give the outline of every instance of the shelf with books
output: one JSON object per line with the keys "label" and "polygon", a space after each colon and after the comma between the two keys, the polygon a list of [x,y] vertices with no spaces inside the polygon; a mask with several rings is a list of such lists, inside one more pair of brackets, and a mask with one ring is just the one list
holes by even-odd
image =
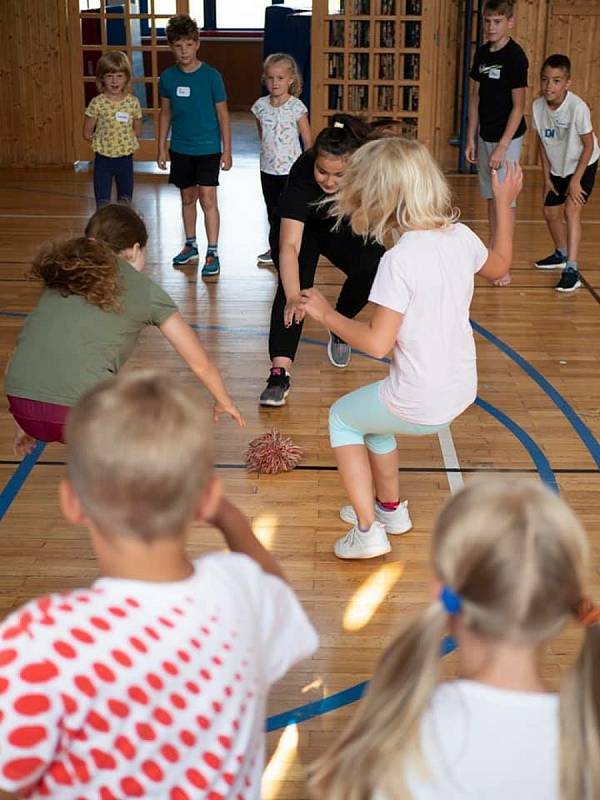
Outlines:
{"label": "shelf with books", "polygon": [[[359,114],[368,121],[379,117],[397,121],[401,130],[410,135],[417,133],[425,139],[433,137],[431,117],[434,93],[429,85],[434,44],[434,0],[313,0],[312,85],[312,103],[311,116],[316,132],[336,110]],[[420,87],[427,82],[427,91]]]}

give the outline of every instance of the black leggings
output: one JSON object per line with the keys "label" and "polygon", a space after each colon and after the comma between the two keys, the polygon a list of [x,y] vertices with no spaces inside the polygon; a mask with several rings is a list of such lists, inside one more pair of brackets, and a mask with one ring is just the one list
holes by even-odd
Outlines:
{"label": "black leggings", "polygon": [[[346,274],[347,278],[343,285],[336,304],[336,311],[349,318],[353,318],[366,305],[379,262],[385,251],[383,246],[370,242],[365,244],[362,238],[353,234],[347,225],[334,232],[330,228],[333,223],[318,222],[305,224],[299,258],[299,280],[301,289],[312,288],[319,256],[323,255]],[[269,338],[269,352],[271,360],[277,357],[287,357],[293,361],[301,336],[303,324],[294,323],[287,329],[284,324],[285,293],[280,278],[272,307]],[[275,264],[279,271],[279,221],[277,217],[271,229],[271,249]]]}
{"label": "black leggings", "polygon": [[262,192],[266,207],[269,225],[272,229],[274,222],[274,210],[278,202],[280,196],[287,183],[288,175],[274,175],[260,171],[260,175]]}

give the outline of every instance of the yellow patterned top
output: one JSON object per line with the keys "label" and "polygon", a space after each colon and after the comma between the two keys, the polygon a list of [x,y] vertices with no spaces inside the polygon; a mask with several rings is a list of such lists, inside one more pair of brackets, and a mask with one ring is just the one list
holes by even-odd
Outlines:
{"label": "yellow patterned top", "polygon": [[96,125],[92,142],[92,147],[95,152],[107,157],[120,157],[132,154],[139,146],[133,130],[133,120],[142,118],[142,113],[139,101],[135,96],[128,94],[121,102],[112,102],[103,94],[99,94],[92,99],[85,113],[87,117],[96,118]]}

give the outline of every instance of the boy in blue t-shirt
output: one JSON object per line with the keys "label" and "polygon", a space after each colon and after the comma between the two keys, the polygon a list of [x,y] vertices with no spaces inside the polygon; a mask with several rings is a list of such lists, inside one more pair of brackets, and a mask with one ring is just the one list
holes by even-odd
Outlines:
{"label": "boy in blue t-shirt", "polygon": [[161,108],[159,118],[159,143],[157,159],[159,168],[165,170],[167,160],[167,136],[171,128],[171,145],[169,151],[171,166],[169,181],[181,190],[182,212],[186,239],[184,248],[173,260],[173,265],[178,267],[191,262],[197,263],[199,255],[196,237],[197,200],[203,211],[208,244],[202,277],[219,275],[220,267],[217,247],[220,221],[217,199],[219,169],[228,170],[232,167],[230,123],[223,80],[219,72],[198,59],[199,33],[196,22],[187,15],[176,15],[170,19],[166,31],[167,39],[177,62],[160,75],[159,90]]}

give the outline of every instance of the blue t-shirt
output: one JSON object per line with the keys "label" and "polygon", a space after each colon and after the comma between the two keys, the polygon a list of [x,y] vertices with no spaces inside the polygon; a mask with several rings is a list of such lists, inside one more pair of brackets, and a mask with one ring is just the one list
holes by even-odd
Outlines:
{"label": "blue t-shirt", "polygon": [[159,96],[170,99],[171,109],[171,149],[175,152],[187,155],[204,155],[221,152],[221,134],[215,104],[226,100],[226,93],[221,73],[203,62],[200,67],[191,73],[184,72],[176,65],[168,68],[161,74],[159,82]]}

